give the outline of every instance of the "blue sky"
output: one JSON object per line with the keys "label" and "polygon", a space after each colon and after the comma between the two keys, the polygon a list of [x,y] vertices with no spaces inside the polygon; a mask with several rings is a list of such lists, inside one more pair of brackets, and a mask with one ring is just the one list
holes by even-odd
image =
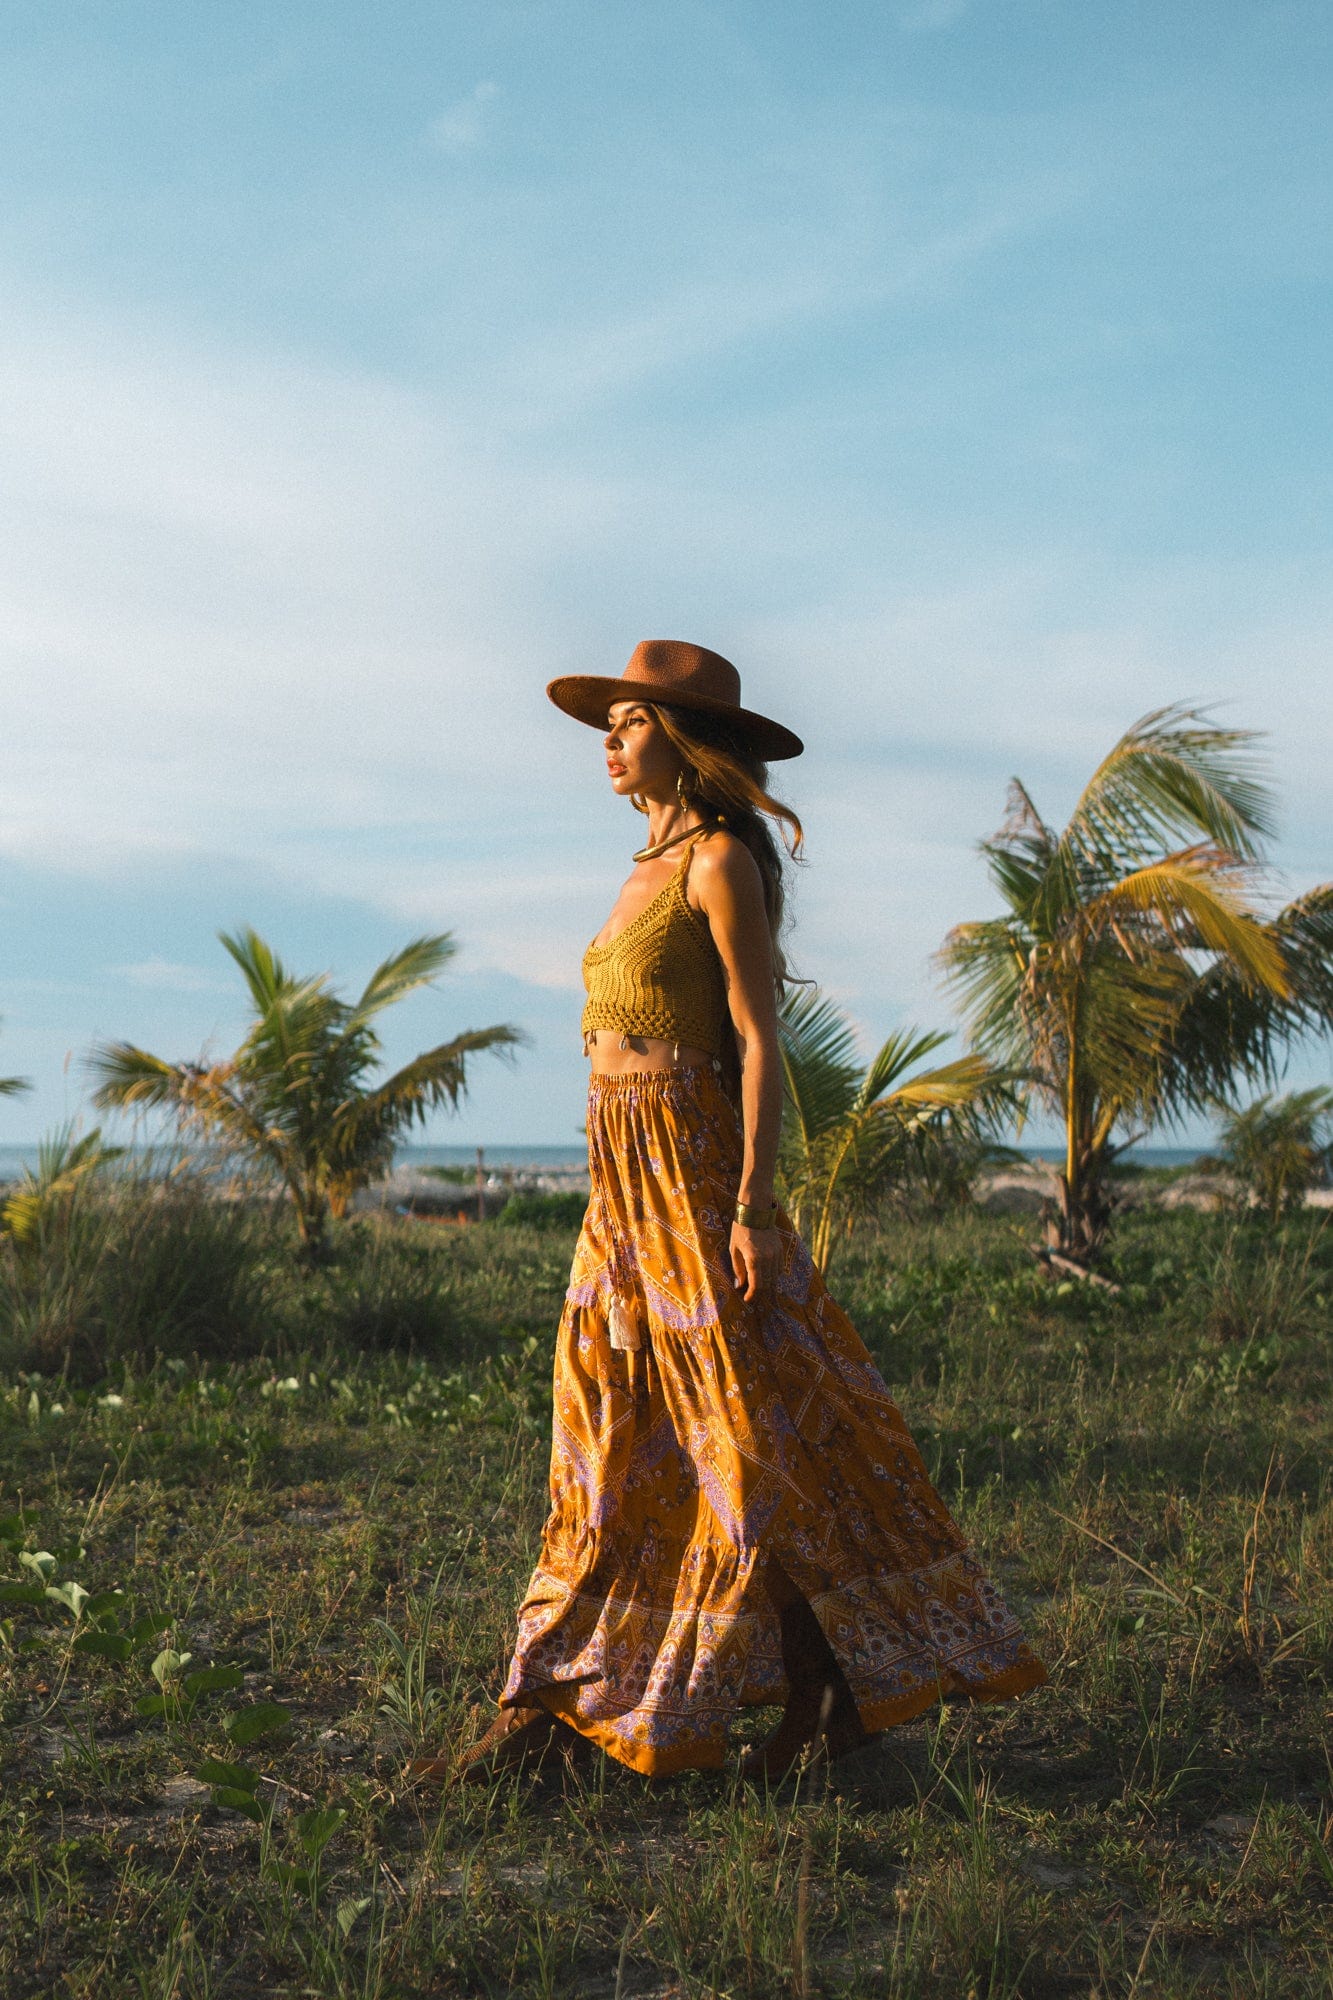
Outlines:
{"label": "blue sky", "polygon": [[595,736],[548,709],[541,687],[557,671],[616,671],[641,636],[694,637],[737,660],[750,701],[796,726],[811,750],[782,776],[810,831],[794,954],[876,1037],[900,1020],[949,1020],[929,959],[949,924],[992,907],[976,842],[997,824],[1013,771],[1057,818],[1114,735],[1149,706],[1189,697],[1266,733],[1284,815],[1275,857],[1291,890],[1329,874],[1330,388],[1333,18],[1325,4],[918,0],[872,5],[335,4],[85,5],[12,5],[0,18],[0,637],[7,702],[0,804],[0,1067],[35,1079],[32,1096],[0,1105],[0,1142],[24,1140],[80,1107],[88,1042],[122,1034],[174,1055],[229,1043],[242,1018],[216,930],[253,920],[292,961],[355,981],[414,929],[454,929],[458,971],[393,1027],[393,1053],[499,1018],[527,1026],[533,1043],[516,1068],[480,1066],[469,1106],[437,1140],[575,1143],[581,1116],[577,963],[624,870],[637,828],[604,790]]}

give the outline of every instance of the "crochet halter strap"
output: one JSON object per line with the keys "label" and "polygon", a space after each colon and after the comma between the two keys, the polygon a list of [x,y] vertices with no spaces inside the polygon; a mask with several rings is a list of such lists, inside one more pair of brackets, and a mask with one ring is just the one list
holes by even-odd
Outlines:
{"label": "crochet halter strap", "polygon": [[695,840],[686,847],[681,863],[662,890],[629,925],[605,945],[590,944],[582,962],[587,1001],[582,1018],[583,1034],[607,1028],[621,1035],[653,1038],[697,1048],[719,1057],[725,1052],[728,1012],[721,962],[705,919],[689,906],[686,889]]}

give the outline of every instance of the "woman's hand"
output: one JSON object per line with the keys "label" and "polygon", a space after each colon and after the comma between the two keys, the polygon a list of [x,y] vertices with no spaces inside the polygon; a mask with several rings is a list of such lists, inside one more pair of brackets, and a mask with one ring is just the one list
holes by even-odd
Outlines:
{"label": "woman's hand", "polygon": [[782,1239],[777,1227],[755,1229],[733,1221],[730,1243],[731,1255],[736,1286],[747,1302],[773,1289],[780,1269],[782,1250]]}

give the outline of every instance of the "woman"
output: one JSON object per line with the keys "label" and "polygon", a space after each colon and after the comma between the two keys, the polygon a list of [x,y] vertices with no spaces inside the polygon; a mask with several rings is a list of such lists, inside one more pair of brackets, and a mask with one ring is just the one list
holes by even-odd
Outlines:
{"label": "woman", "polygon": [[557,1342],[550,1513],[497,1720],[462,1762],[461,1776],[475,1782],[538,1759],[570,1729],[644,1774],[721,1765],[730,1722],[743,1704],[786,1704],[775,1734],[745,1761],[750,1776],[775,1779],[820,1738],[833,1757],[943,1698],[1005,1699],[1038,1685],[1046,1674],[930,1484],[921,1459],[862,1342],[831,1299],[773,1195],[782,1095],[777,1029],[783,869],[773,821],[800,847],[800,822],[767,792],[766,762],[802,751],[790,730],[741,707],[739,674],[719,655],[680,642],[639,645],[622,679],[565,677],[547,691],[564,712],[603,731],[610,786],[648,814],[648,838],[602,931],[585,954],[591,1194]]}

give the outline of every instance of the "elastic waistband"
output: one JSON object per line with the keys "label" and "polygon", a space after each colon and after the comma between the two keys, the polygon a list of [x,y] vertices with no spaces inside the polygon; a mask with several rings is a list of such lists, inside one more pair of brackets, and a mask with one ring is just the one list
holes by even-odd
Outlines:
{"label": "elastic waistband", "polygon": [[711,1062],[676,1066],[658,1070],[628,1071],[616,1073],[594,1072],[589,1075],[589,1095],[619,1094],[635,1089],[662,1088],[683,1083],[704,1080],[715,1083],[719,1080]]}

